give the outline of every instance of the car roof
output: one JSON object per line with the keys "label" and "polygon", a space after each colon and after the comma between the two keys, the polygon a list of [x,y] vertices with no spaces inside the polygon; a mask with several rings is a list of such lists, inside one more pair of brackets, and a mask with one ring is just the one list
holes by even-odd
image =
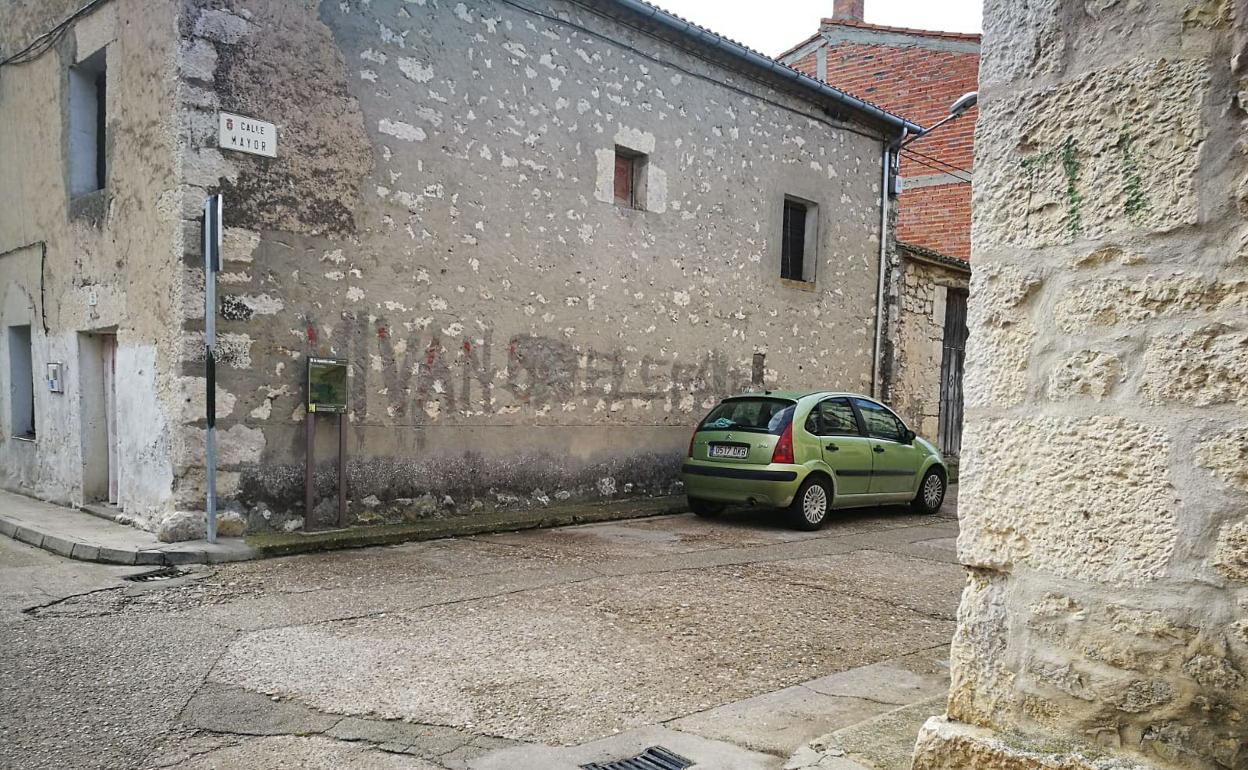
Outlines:
{"label": "car roof", "polygon": [[874,401],[870,396],[854,393],[825,390],[804,390],[800,391],[778,390],[752,391],[729,397],[733,399],[755,397],[765,397],[786,399],[796,401],[815,396],[840,396],[856,398],[862,398]]}

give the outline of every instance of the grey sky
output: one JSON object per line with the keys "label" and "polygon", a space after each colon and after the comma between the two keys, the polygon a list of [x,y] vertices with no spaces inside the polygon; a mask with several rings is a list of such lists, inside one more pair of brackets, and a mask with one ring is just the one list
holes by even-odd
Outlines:
{"label": "grey sky", "polygon": [[[766,54],[774,56],[817,32],[820,18],[832,16],[834,0],[651,0],[661,7]],[[870,23],[956,32],[980,32],[981,26],[982,0],[866,0],[866,21]]]}

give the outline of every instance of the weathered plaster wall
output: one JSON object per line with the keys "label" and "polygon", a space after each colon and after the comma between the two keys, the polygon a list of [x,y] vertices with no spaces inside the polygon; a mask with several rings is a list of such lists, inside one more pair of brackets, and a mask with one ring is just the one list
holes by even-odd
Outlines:
{"label": "weathered plaster wall", "polygon": [[950,291],[967,290],[970,271],[909,255],[903,247],[899,249],[892,268],[895,297],[891,298],[895,313],[894,329],[889,333],[888,402],[916,432],[934,442],[939,435],[942,358],[944,353],[946,300]]}
{"label": "weathered plaster wall", "polygon": [[[98,380],[88,382],[80,363],[81,332],[115,331],[117,339],[119,501],[127,517],[154,528],[171,509],[170,414],[176,403],[177,336],[173,324],[174,264],[178,237],[173,80],[176,8],[170,3],[115,0],[75,23],[53,48],[31,63],[0,68],[0,153],[6,169],[0,189],[0,327],[30,323],[33,333],[37,442],[11,439],[7,334],[0,333],[0,360],[4,361],[0,397],[0,486],[66,503],[84,501],[84,468],[100,461],[82,437],[81,406],[85,388],[98,387]],[[109,77],[106,137],[108,172],[106,190],[71,201],[67,188],[67,68],[106,45]],[[14,2],[0,11],[0,47],[9,55],[62,20],[81,4]],[[65,394],[51,394],[43,382],[44,364],[51,361],[65,362]]]}
{"label": "weathered plaster wall", "polygon": [[1248,267],[1244,247],[1244,89],[1248,16],[1242,3],[1189,0],[1019,3],[990,0],[986,6],[977,165],[966,428],[963,445],[960,556],[970,571],[952,651],[953,683],[946,718],[931,721],[919,738],[914,768],[1178,768],[1209,770],[1248,767],[1248,501],[1243,444],[1248,422]]}
{"label": "weathered plaster wall", "polygon": [[[378,511],[424,515],[444,509],[671,491],[692,423],[720,397],[750,386],[756,353],[765,353],[767,386],[870,388],[881,140],[861,126],[853,131],[831,125],[818,108],[570,3],[418,2],[325,3],[236,0],[201,4],[185,19],[183,47],[195,183],[227,194],[227,262],[221,280],[225,365],[218,380],[232,407],[222,426],[227,490],[260,512],[301,508],[304,355],[347,355],[352,360],[350,434],[352,498]],[[819,203],[818,262],[813,286],[779,279],[781,209],[786,193]],[[277,161],[219,153],[209,125],[219,108],[274,121],[281,129]],[[619,208],[611,195],[614,146],[648,154],[645,210]],[[195,375],[202,320],[193,301],[186,305],[186,375]],[[188,498],[198,493],[194,452],[179,458]],[[202,288],[188,265],[188,297]]]}

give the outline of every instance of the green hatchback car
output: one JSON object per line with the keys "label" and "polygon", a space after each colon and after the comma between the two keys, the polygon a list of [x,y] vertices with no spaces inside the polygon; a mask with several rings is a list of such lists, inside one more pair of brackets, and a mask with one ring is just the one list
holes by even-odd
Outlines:
{"label": "green hatchback car", "polygon": [[939,510],[945,497],[949,473],[939,450],[909,429],[897,415],[876,400],[860,395],[822,391],[804,392],[767,391],[726,398],[709,413],[694,432],[681,474],[692,511],[703,516],[718,514],[727,504],[746,504],[786,509],[795,526],[811,531],[822,527],[833,509],[907,503],[928,514]]}

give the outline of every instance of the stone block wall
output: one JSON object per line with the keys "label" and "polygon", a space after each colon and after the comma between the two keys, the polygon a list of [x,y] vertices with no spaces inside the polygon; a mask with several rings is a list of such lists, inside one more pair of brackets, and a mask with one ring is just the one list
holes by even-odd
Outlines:
{"label": "stone block wall", "polygon": [[[5,66],[0,74],[0,150],[6,183],[0,186],[0,439],[0,487],[70,505],[107,501],[110,464],[114,475],[114,500],[121,514],[144,527],[156,529],[171,510],[173,421],[180,401],[174,279],[181,236],[182,196],[177,173],[179,136],[172,100],[177,10],[173,2],[113,0],[80,17],[30,61]],[[104,65],[107,99],[101,133],[106,169],[97,191],[75,191],[70,183],[73,148],[69,73],[89,60]],[[0,6],[0,59],[18,53],[84,4],[65,0],[18,0]],[[36,437],[15,437],[11,419],[8,326],[30,326]],[[110,455],[104,417],[105,393],[101,339],[114,341],[113,450]],[[61,364],[61,391],[51,391],[44,378],[48,363]]]}
{"label": "stone block wall", "polygon": [[893,296],[889,296],[891,325],[887,350],[887,392],[885,396],[889,403],[917,433],[935,443],[939,438],[941,407],[941,378],[945,339],[946,301],[950,291],[965,291],[969,284],[969,269],[958,262],[933,256],[925,257],[922,252],[901,245],[890,269]]}
{"label": "stone block wall", "polygon": [[1021,3],[991,0],[986,5],[973,233],[973,254],[959,552],[970,573],[952,651],[953,682],[946,717],[931,721],[919,737],[914,768],[1158,768],[1224,770],[1248,767],[1248,371],[1248,232],[1244,152],[1247,11],[1242,3],[1186,0]]}
{"label": "stone block wall", "polygon": [[[223,498],[248,510],[255,526],[296,526],[303,509],[304,363],[307,354],[350,358],[349,473],[353,516],[374,521],[679,491],[678,473],[692,426],[720,397],[751,388],[756,379],[770,387],[870,389],[877,277],[882,133],[872,126],[838,124],[808,100],[732,71],[616,20],[611,3],[450,3],[198,0],[188,4],[181,31],[182,110],[187,134],[186,181],[201,196],[220,188],[226,198],[226,244],[221,291],[219,392]],[[183,374],[191,385],[177,470],[179,504],[189,507],[202,496],[202,424],[194,394],[202,390],[202,284],[192,249],[183,275]],[[780,278],[780,233],[786,194],[817,204],[817,252],[810,282]],[[221,152],[214,133],[219,109],[274,122],[280,130],[276,160]],[[644,193],[633,207],[617,206],[613,193],[616,149],[645,156]],[[319,491],[332,493],[332,475],[325,469]]]}

